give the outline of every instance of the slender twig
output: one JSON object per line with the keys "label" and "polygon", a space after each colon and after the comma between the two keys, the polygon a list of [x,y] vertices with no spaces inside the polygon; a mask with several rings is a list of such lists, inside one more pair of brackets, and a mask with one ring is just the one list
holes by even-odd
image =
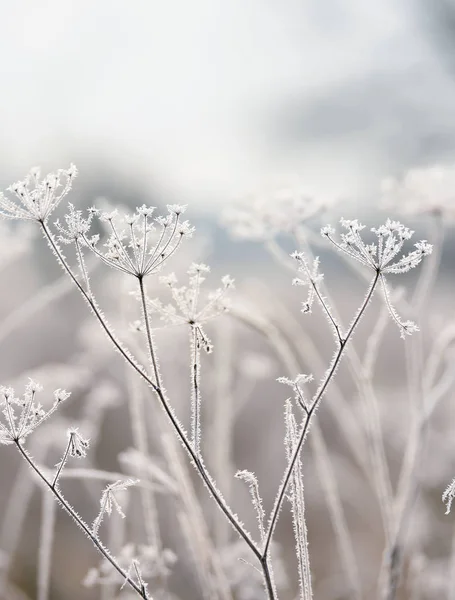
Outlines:
{"label": "slender twig", "polygon": [[[241,536],[258,559],[262,558],[261,553],[256,544],[240,522],[225,503],[220,493],[217,489],[202,461],[195,454],[184,430],[177,419],[161,388],[154,383],[141,366],[137,364],[130,352],[123,347],[122,343],[118,340],[111,330],[95,301],[90,297],[73,272],[62,253],[46,223],[41,222],[41,227],[50,247],[56,256],[63,269],[66,271],[85,299],[111,342],[117,350],[130,365],[148,384],[155,392],[172,425],[194,464],[205,484],[221,510],[237,532]],[[153,349],[150,334],[149,347]],[[145,303],[145,291],[142,302]],[[149,324],[149,332],[151,333]]]}
{"label": "slender twig", "polygon": [[262,557],[266,556],[272,539],[280,511],[285,497],[286,491],[298,457],[308,432],[312,417],[317,409],[326,390],[335,373],[342,356],[345,348],[364,312],[376,288],[381,273],[378,269],[371,284],[366,296],[349,329],[339,346],[335,356],[324,379],[316,393],[303,424],[299,438],[288,466],[282,483],[270,518],[268,530],[263,550]]}
{"label": "slender twig", "polygon": [[39,469],[30,456],[19,441],[15,439],[15,444],[22,456],[44,484],[52,493],[63,508],[72,518],[76,523],[84,532],[96,548],[130,586],[145,600],[151,600],[150,596],[144,591],[136,583],[128,574],[117,562],[100,540],[93,534],[91,529],[75,511],[66,500],[58,489],[54,488],[52,484]]}

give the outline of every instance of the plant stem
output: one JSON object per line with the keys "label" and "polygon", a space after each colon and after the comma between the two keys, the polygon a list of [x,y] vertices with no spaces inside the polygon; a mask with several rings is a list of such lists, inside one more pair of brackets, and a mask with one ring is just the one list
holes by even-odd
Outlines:
{"label": "plant stem", "polygon": [[[143,369],[117,339],[109,327],[96,303],[89,295],[77,279],[60,250],[45,222],[41,222],[41,227],[51,249],[57,258],[62,267],[67,273],[83,296],[110,340],[117,350],[130,365],[148,384],[155,392],[172,425],[200,475],[219,507],[236,531],[242,537],[258,560],[261,560],[261,553],[256,544],[235,515],[226,504],[211,478],[204,464],[195,454],[184,430],[180,424],[161,388],[155,384]],[[140,286],[142,303],[144,307],[145,299],[144,288]],[[149,350],[153,348],[150,329],[148,324],[150,334],[148,338]],[[145,317],[147,330],[148,315],[146,310]],[[274,595],[269,597],[273,599]]]}
{"label": "plant stem", "polygon": [[48,480],[35,464],[33,460],[17,439],[15,442],[16,446],[23,457],[45,485],[46,485],[64,509],[73,519],[80,528],[81,528],[97,549],[131,587],[145,600],[151,600],[150,596],[141,589],[121,566],[116,561],[110,554],[98,538],[94,536],[90,528],[74,510],[59,491],[53,487],[52,483]]}
{"label": "plant stem", "polygon": [[262,557],[266,556],[271,542],[277,521],[296,462],[307,435],[312,417],[317,409],[326,390],[335,373],[342,356],[345,348],[373,295],[379,279],[380,271],[377,271],[364,300],[343,340],[339,344],[338,350],[330,366],[325,378],[321,384],[316,394],[310,407],[301,431],[299,439],[288,466],[275,503],[269,523],[269,526],[263,550]]}

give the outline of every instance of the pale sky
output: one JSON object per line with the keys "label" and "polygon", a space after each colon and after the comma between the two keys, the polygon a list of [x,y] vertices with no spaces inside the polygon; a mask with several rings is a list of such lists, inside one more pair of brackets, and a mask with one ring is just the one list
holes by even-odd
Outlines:
{"label": "pale sky", "polygon": [[354,197],[373,192],[380,178],[421,161],[455,158],[455,88],[452,76],[435,48],[418,9],[419,0],[368,2],[364,0],[96,0],[0,1],[0,63],[2,77],[0,91],[1,176],[16,178],[36,163],[57,168],[72,158],[85,164],[107,161],[110,167],[145,177],[145,184],[153,183],[193,201],[208,202],[239,194],[272,174],[297,174],[312,190]]}

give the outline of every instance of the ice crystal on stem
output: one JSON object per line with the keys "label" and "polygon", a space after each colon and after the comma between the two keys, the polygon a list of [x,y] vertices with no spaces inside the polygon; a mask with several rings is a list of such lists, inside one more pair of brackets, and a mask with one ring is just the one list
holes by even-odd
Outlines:
{"label": "ice crystal on stem", "polygon": [[442,496],[442,500],[446,505],[446,511],[445,515],[450,513],[452,504],[455,497],[455,477],[445,490]]}
{"label": "ice crystal on stem", "polygon": [[265,530],[264,526],[265,512],[263,508],[262,499],[259,492],[259,487],[257,479],[254,473],[246,470],[241,470],[236,473],[235,477],[244,481],[248,485],[254,510],[255,509],[261,541],[263,542],[265,538]]}
{"label": "ice crystal on stem", "polygon": [[119,480],[107,486],[101,495],[100,504],[100,511],[93,524],[92,529],[94,535],[97,535],[100,526],[105,514],[111,516],[113,507],[123,519],[125,515],[115,495],[117,492],[121,492],[138,483],[138,479],[127,479],[125,480]]}
{"label": "ice crystal on stem", "polygon": [[290,386],[294,390],[295,394],[295,400],[298,405],[306,412],[308,412],[310,406],[310,402],[306,399],[302,390],[301,386],[314,380],[312,375],[299,374],[294,380],[287,377],[280,377],[276,380],[280,383]]}
{"label": "ice crystal on stem", "polygon": [[54,210],[71,189],[73,181],[77,174],[76,166],[72,164],[67,170],[61,169],[47,175],[44,179],[40,179],[40,170],[36,168],[32,169],[25,179],[12,184],[7,190],[11,197],[7,196],[0,192],[0,216],[10,219],[19,219],[30,220],[45,223]]}

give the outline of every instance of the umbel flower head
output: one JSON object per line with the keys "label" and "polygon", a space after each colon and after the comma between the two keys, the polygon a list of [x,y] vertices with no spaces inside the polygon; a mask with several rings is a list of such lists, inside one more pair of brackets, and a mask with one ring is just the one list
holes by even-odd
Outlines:
{"label": "umbel flower head", "polygon": [[40,180],[40,172],[39,168],[32,169],[25,179],[12,184],[7,190],[8,196],[0,192],[0,216],[10,219],[30,220],[45,223],[54,210],[71,189],[73,181],[77,174],[76,166],[71,164],[69,168],[50,173],[44,178]]}
{"label": "umbel flower head", "polygon": [[[322,228],[321,233],[326,238],[340,251],[378,274],[383,289],[385,301],[390,314],[400,329],[401,338],[418,330],[417,325],[411,321],[402,321],[392,304],[386,281],[386,275],[393,274],[402,274],[418,266],[422,260],[432,252],[432,245],[425,240],[413,244],[415,249],[405,254],[401,254],[404,245],[415,233],[397,221],[387,219],[385,224],[370,230],[377,238],[376,243],[367,244],[362,238],[361,232],[365,227],[356,220],[348,220],[341,218],[341,224],[347,232],[341,234],[340,241],[334,239],[335,230],[329,226]],[[312,278],[305,263],[300,255],[294,255],[301,263],[301,270],[305,272],[311,283]]]}
{"label": "umbel flower head", "polygon": [[55,411],[62,402],[68,398],[70,394],[64,390],[58,389],[54,391],[54,402],[51,408],[46,411],[36,399],[37,394],[42,391],[42,386],[33,380],[29,380],[22,397],[17,397],[13,388],[5,387],[0,387],[0,405],[5,420],[0,420],[0,443],[5,444],[11,444],[16,442],[23,443],[27,436],[31,433]]}
{"label": "umbel flower head", "polygon": [[233,279],[226,275],[221,280],[222,286],[207,295],[205,303],[201,306],[201,287],[205,279],[204,275],[211,270],[206,264],[193,263],[188,270],[189,282],[187,286],[177,286],[178,280],[174,273],[167,276],[161,277],[161,281],[169,288],[172,296],[173,304],[163,305],[159,299],[148,300],[148,305],[153,312],[160,314],[162,319],[172,324],[189,324],[198,334],[198,343],[201,343],[207,352],[211,352],[213,346],[203,330],[203,324],[226,311],[228,307],[226,296],[227,291],[235,285]]}
{"label": "umbel flower head", "polygon": [[[120,218],[115,210],[111,212],[102,212],[95,208],[90,208],[86,218],[70,204],[68,213],[65,217],[66,224],[62,225],[59,220],[55,224],[60,236],[59,241],[68,244],[73,243],[87,248],[107,265],[122,272],[141,278],[160,271],[163,265],[176,251],[185,237],[190,237],[195,229],[186,221],[182,221],[181,216],[187,207],[178,205],[167,205],[168,215],[153,217],[155,208],[143,205],[137,208],[135,213]],[[107,224],[110,233],[104,244],[104,249],[99,248],[99,235],[89,236],[90,227],[94,217],[98,217]]]}

